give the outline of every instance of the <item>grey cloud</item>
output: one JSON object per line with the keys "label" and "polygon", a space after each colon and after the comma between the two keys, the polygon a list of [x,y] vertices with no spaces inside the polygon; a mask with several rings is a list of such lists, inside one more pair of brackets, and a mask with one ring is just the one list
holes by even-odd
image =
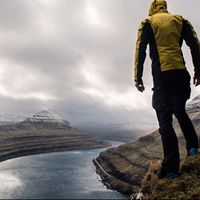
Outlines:
{"label": "grey cloud", "polygon": [[26,28],[28,26],[32,23],[32,17],[29,6],[27,5],[27,1],[25,0],[11,1],[13,0],[1,0],[0,3],[0,31],[15,31]]}
{"label": "grey cloud", "polygon": [[[54,108],[64,114],[73,122],[84,120],[104,121],[108,120],[119,121],[122,114],[124,120],[143,120],[154,119],[153,108],[150,112],[144,109],[139,109],[132,112],[128,111],[122,106],[115,107],[109,106],[98,96],[91,96],[82,92],[82,89],[93,87],[92,83],[88,82],[82,71],[83,68],[89,68],[88,61],[93,67],[94,71],[101,79],[106,90],[104,91],[113,91],[120,96],[124,95],[132,88],[133,93],[135,94],[133,82],[133,71],[134,49],[137,35],[137,31],[140,21],[147,16],[150,1],[145,0],[141,0],[137,2],[132,0],[62,0],[43,3],[39,0],[30,1],[28,0],[0,0],[0,58],[8,63],[6,71],[2,72],[4,76],[0,80],[6,90],[18,93],[43,92],[51,96],[57,97],[57,100],[42,101],[35,99],[23,99],[17,100],[3,96],[0,101],[3,111],[24,112],[33,113],[45,107]],[[88,1],[97,7],[103,25],[97,26],[89,24],[86,17],[86,10]],[[151,89],[152,83],[150,63],[148,60],[145,66],[144,79],[147,90]],[[191,22],[197,20],[196,16],[186,9],[179,10],[191,16]],[[179,3],[169,0],[170,7],[174,7],[174,10],[179,9]],[[151,101],[147,94],[145,101],[149,103],[149,107],[151,107]],[[189,5],[185,0],[183,5]],[[196,31],[200,31],[199,26]],[[193,3],[198,4],[193,0]]]}

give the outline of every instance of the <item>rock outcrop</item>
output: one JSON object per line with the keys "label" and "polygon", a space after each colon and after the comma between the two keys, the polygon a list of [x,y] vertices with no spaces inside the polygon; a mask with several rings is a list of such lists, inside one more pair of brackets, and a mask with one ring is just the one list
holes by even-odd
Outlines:
{"label": "rock outcrop", "polygon": [[[105,184],[111,188],[117,190],[122,193],[128,195],[136,192],[140,189],[142,181],[149,170],[149,166],[151,162],[155,162],[162,159],[162,151],[161,140],[160,135],[158,130],[151,134],[140,138],[136,141],[128,144],[124,144],[116,148],[110,148],[103,152],[102,151],[97,159],[98,165],[94,162],[98,172],[101,176]],[[200,96],[198,96],[187,106],[188,112],[194,124],[196,131],[200,136],[200,122],[199,124],[200,116]],[[177,133],[179,141],[179,146],[181,158],[181,162],[183,162],[186,156],[185,141],[181,132],[179,126],[175,121],[174,127]],[[112,176],[114,178],[109,178],[102,171],[99,165],[103,168],[105,172]]]}
{"label": "rock outcrop", "polygon": [[39,113],[21,122],[13,124],[0,127],[0,161],[6,160],[8,159],[26,155],[42,153],[59,151],[76,150],[88,149],[108,147],[109,144],[95,137],[83,132],[76,128],[71,127],[69,122],[63,119],[60,115],[53,111],[46,110]]}

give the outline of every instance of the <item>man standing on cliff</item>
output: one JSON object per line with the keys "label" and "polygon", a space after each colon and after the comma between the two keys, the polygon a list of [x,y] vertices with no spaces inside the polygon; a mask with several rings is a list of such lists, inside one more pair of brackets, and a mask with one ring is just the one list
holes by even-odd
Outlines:
{"label": "man standing on cliff", "polygon": [[192,123],[187,114],[185,108],[186,102],[190,97],[191,90],[190,85],[190,76],[186,68],[181,48],[183,41],[183,39],[190,48],[195,72],[193,82],[195,86],[200,85],[200,44],[196,34],[191,24],[181,16],[168,13],[167,8],[167,4],[165,0],[154,0],[151,5],[148,18],[142,22],[139,28],[138,37],[135,54],[135,66],[134,73],[135,85],[138,91],[142,92],[145,90],[142,79],[144,62],[146,57],[146,50],[148,43],[150,47],[150,55],[152,62],[152,72],[154,85],[153,92],[153,98],[152,103],[157,115],[163,147],[164,157],[160,171],[157,175],[161,178],[175,178],[179,176],[179,172],[180,158],[177,137],[172,124],[172,115],[175,114],[185,138],[188,157],[197,154],[199,146],[198,142],[198,138]]}

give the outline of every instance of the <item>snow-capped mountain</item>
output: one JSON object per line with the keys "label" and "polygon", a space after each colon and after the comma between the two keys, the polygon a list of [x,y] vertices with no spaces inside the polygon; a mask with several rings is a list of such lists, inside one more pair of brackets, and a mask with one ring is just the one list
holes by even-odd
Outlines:
{"label": "snow-capped mountain", "polygon": [[71,124],[66,120],[64,120],[62,116],[54,111],[52,110],[45,110],[43,111],[42,111],[36,114],[31,117],[30,117],[23,121],[23,122],[38,123],[59,123],[64,124],[68,126]]}
{"label": "snow-capped mountain", "polygon": [[196,128],[199,127],[200,127],[200,95],[196,97],[187,105],[187,111],[193,123]]}
{"label": "snow-capped mountain", "polygon": [[59,114],[55,111],[51,110],[45,110],[36,114],[31,117],[28,118],[21,122],[20,122],[18,126],[21,128],[29,128],[33,127],[38,128],[68,128],[70,127],[70,123],[66,120]]}
{"label": "snow-capped mountain", "polygon": [[198,96],[197,96],[188,104],[187,105],[187,111],[190,113],[195,113],[200,111],[200,95]]}
{"label": "snow-capped mountain", "polygon": [[23,129],[33,129],[37,128],[42,129],[50,128],[54,129],[59,128],[64,129],[68,128],[67,129],[71,128],[71,127],[70,123],[66,120],[59,114],[55,111],[51,110],[45,110],[35,114],[31,117],[26,118],[19,122],[15,121],[11,122],[0,123],[0,129],[3,130],[7,130],[12,129],[10,130]]}

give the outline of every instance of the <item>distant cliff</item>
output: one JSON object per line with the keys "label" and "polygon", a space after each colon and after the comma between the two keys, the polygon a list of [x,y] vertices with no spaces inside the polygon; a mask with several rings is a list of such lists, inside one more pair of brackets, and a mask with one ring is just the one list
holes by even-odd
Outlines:
{"label": "distant cliff", "polygon": [[[108,187],[116,190],[124,194],[129,195],[138,191],[141,187],[142,182],[149,169],[150,163],[156,161],[161,160],[163,155],[162,151],[161,140],[160,135],[158,130],[151,134],[140,138],[136,141],[128,144],[124,144],[116,148],[110,148],[105,151],[100,153],[99,157],[94,160],[94,163],[97,169],[97,171],[101,176],[104,182]],[[187,106],[187,110],[190,116],[197,131],[198,135],[200,135],[200,96],[198,96]],[[185,142],[179,126],[175,119],[174,127],[178,135],[180,152],[182,162],[184,161],[186,154],[185,146]],[[103,172],[101,168],[105,169]]]}
{"label": "distant cliff", "polygon": [[30,117],[21,122],[12,124],[8,124],[0,127],[0,161],[6,160],[12,158],[33,154],[49,152],[65,151],[70,150],[77,150],[99,148],[108,147],[109,144],[95,137],[83,132],[76,128],[71,127],[70,123],[62,118],[62,117],[54,111],[50,110],[45,110]]}

